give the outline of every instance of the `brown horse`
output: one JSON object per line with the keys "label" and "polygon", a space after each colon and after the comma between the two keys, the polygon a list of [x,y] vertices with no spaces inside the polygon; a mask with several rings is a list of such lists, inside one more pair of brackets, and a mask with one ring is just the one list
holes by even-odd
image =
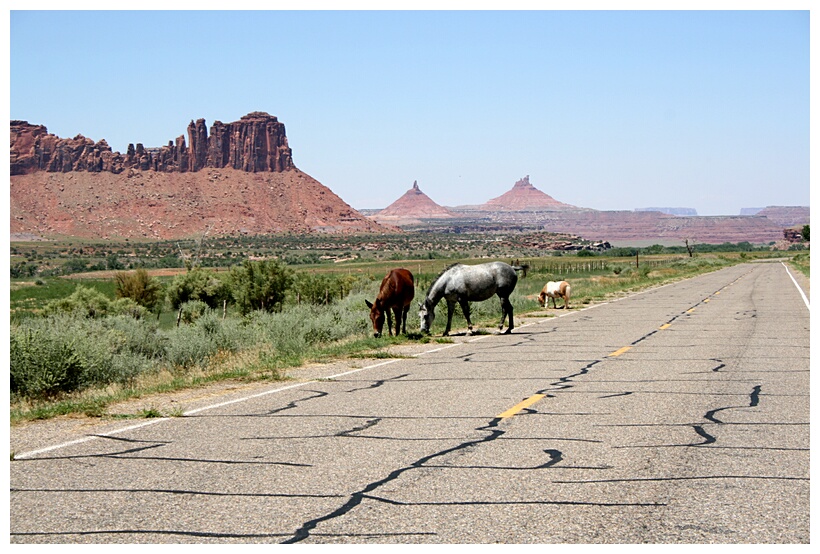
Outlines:
{"label": "brown horse", "polygon": [[370,310],[370,317],[373,324],[374,334],[376,338],[381,336],[386,314],[388,325],[388,332],[392,337],[392,324],[391,310],[397,320],[395,328],[397,337],[400,331],[406,334],[406,321],[410,305],[414,297],[414,278],[411,272],[402,268],[390,270],[381,283],[380,290],[374,303],[365,300],[367,306]]}

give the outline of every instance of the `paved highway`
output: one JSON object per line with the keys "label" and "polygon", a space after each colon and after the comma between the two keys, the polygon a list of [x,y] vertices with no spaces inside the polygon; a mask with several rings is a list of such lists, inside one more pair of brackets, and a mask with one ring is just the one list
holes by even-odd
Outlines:
{"label": "paved highway", "polygon": [[809,543],[809,417],[809,307],[782,263],[749,263],[584,309],[550,311],[561,317],[532,319],[509,335],[457,336],[455,344],[423,345],[414,357],[386,360],[316,380],[263,389],[175,418],[146,421],[19,454],[10,464],[10,538],[12,543],[231,543]]}

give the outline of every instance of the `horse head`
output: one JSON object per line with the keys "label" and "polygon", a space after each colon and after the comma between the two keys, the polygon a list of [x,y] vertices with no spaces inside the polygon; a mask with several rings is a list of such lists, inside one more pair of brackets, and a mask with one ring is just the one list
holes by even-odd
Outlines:
{"label": "horse head", "polygon": [[423,302],[419,303],[419,308],[420,330],[423,333],[429,333],[435,316],[434,307],[426,300]]}
{"label": "horse head", "polygon": [[385,311],[381,308],[380,303],[377,298],[376,303],[372,303],[367,300],[364,301],[369,309],[370,307],[370,317],[373,327],[375,339],[381,336],[385,319]]}

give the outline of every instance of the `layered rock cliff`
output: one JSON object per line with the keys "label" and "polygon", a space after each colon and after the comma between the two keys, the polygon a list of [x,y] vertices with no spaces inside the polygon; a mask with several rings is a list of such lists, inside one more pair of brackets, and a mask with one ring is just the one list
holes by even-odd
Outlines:
{"label": "layered rock cliff", "polygon": [[10,156],[11,175],[29,174],[36,171],[59,172],[83,171],[120,173],[128,169],[149,170],[164,172],[193,172],[208,168],[231,168],[249,172],[283,172],[294,168],[291,150],[288,145],[284,125],[275,117],[263,112],[253,112],[230,124],[214,121],[208,134],[204,118],[191,122],[187,128],[188,143],[182,135],[160,148],[145,148],[143,144],[129,144],[125,154],[113,151],[104,140],[96,142],[81,135],[68,139],[49,134],[46,127],[17,120],[11,121]]}

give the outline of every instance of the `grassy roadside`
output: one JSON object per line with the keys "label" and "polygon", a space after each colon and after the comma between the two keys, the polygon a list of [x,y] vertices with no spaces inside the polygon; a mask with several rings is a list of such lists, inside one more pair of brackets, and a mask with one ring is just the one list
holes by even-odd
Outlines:
{"label": "grassy roadside", "polygon": [[[185,367],[170,365],[134,378],[125,385],[114,384],[60,395],[47,399],[18,399],[10,405],[10,424],[74,414],[104,419],[120,417],[107,411],[110,406],[119,402],[198,387],[225,381],[247,383],[288,379],[286,370],[312,363],[321,363],[356,358],[381,358],[395,356],[387,351],[390,346],[447,340],[440,337],[447,319],[441,315],[444,306],[440,306],[431,337],[412,332],[407,336],[374,338],[370,335],[367,314],[363,308],[365,296],[373,298],[374,290],[352,296],[335,309],[334,319],[350,318],[357,320],[342,337],[328,334],[328,341],[322,338],[305,343],[276,343],[279,337],[297,325],[296,321],[287,321],[240,345],[217,349],[200,361]],[[535,300],[545,281],[567,278],[573,284],[572,308],[577,308],[659,285],[719,269],[745,260],[736,256],[704,256],[693,257],[669,257],[661,263],[651,264],[648,260],[641,265],[628,260],[617,261],[600,270],[562,275],[554,273],[554,266],[535,264],[526,278],[521,278],[512,299],[517,317],[529,313],[545,316],[545,312]],[[473,321],[477,328],[495,328],[501,315],[498,301],[492,300],[473,304]],[[424,274],[417,282],[417,300],[421,299],[429,282],[436,276]],[[453,322],[453,329],[465,328],[466,323],[458,309]],[[417,329],[418,319],[412,309],[407,328]],[[333,323],[325,323],[308,330],[315,335],[325,336],[320,331]],[[147,411],[140,416],[173,415]]]}
{"label": "grassy roadside", "polygon": [[810,277],[810,251],[805,251],[791,258],[789,263],[804,275],[807,277]]}

